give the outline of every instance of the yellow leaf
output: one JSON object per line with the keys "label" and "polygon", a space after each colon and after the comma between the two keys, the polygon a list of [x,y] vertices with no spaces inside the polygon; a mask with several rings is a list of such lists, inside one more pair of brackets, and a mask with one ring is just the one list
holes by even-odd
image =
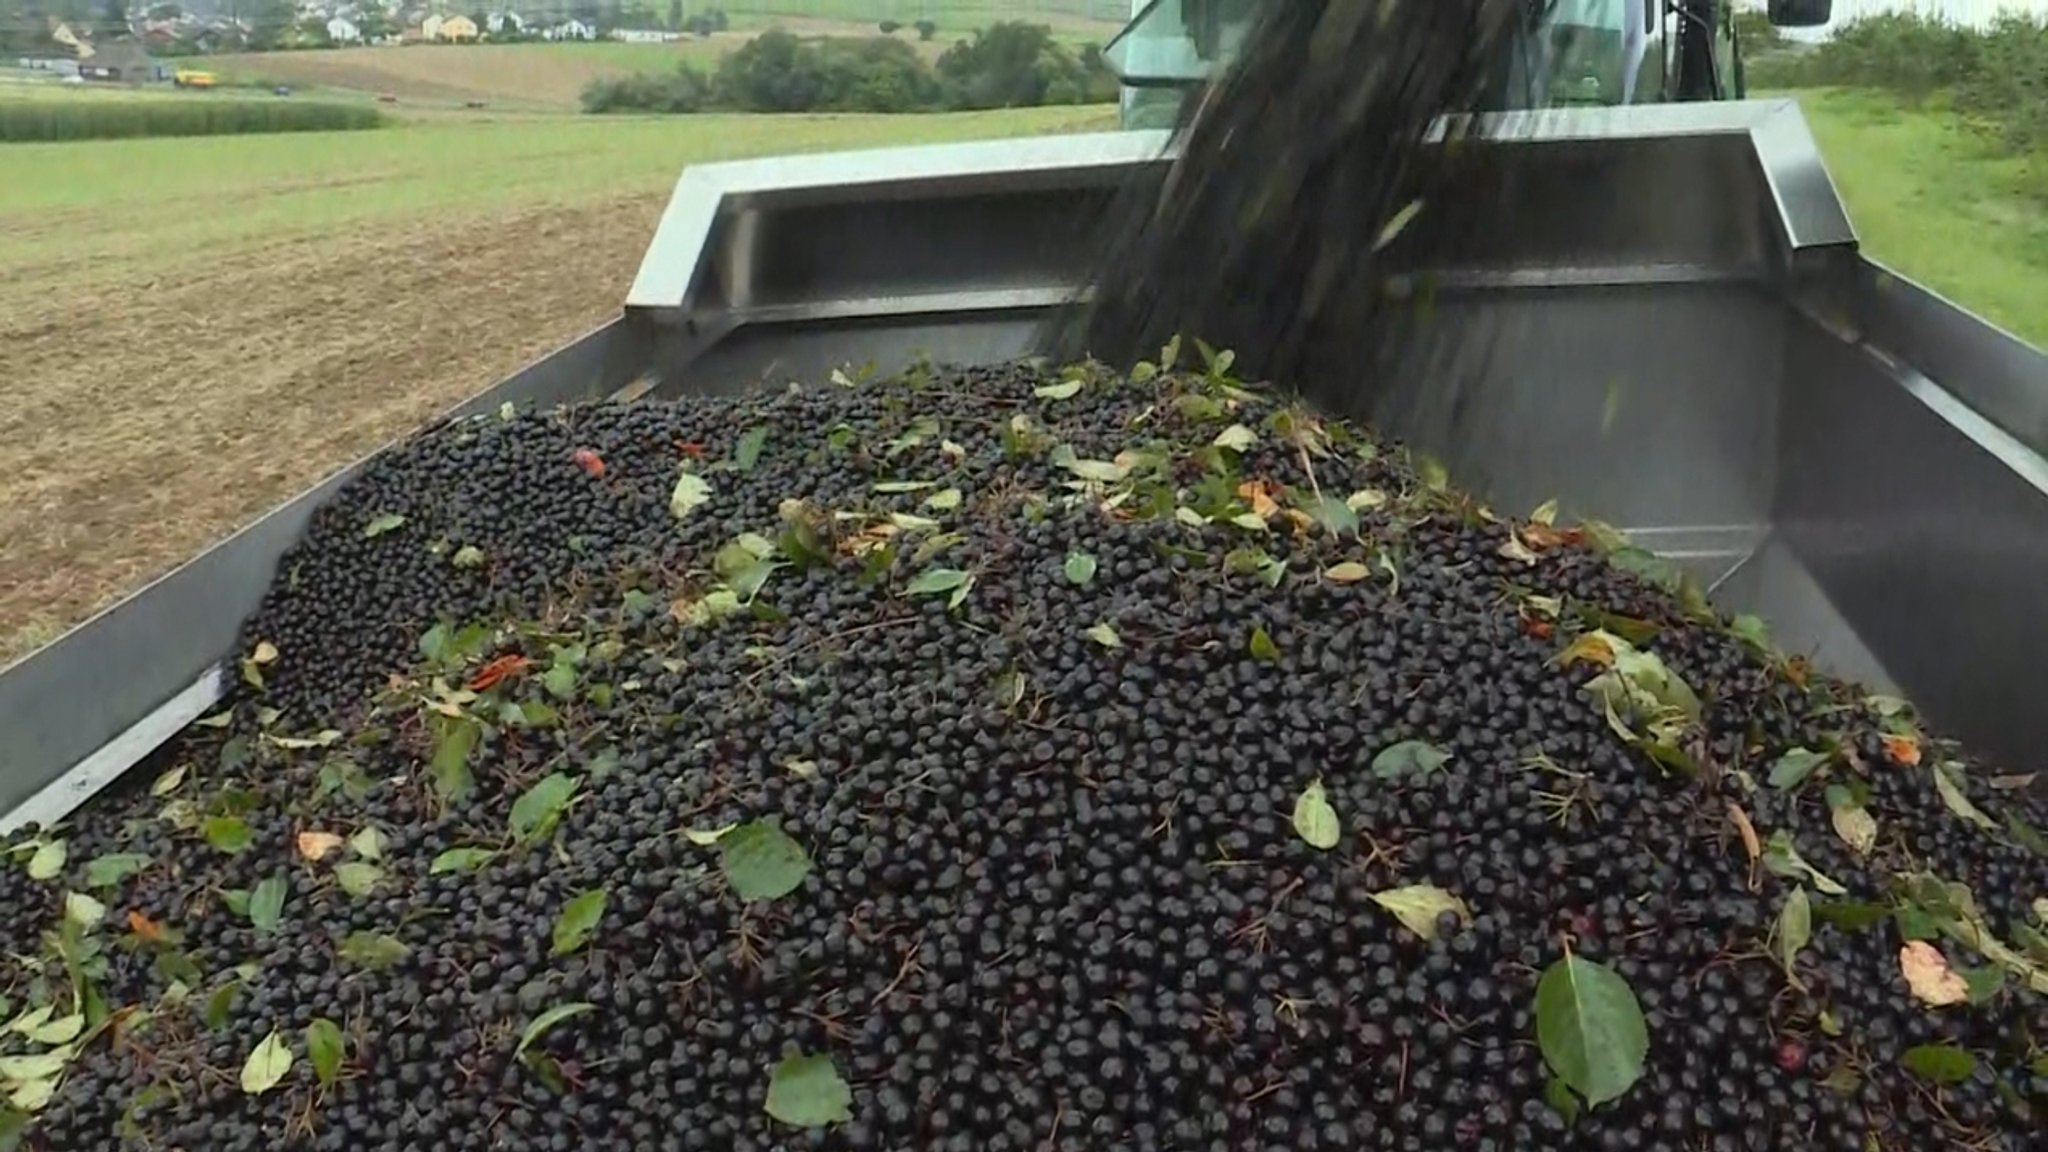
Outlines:
{"label": "yellow leaf", "polygon": [[1470,924],[1471,912],[1461,899],[1443,889],[1431,886],[1411,886],[1383,892],[1372,893],[1369,898],[1391,913],[1407,928],[1425,941],[1434,941],[1439,935],[1437,922],[1443,913],[1452,912],[1460,922]]}
{"label": "yellow leaf", "polygon": [[44,1078],[23,1081],[12,1085],[7,1101],[13,1108],[23,1113],[35,1113],[46,1107],[53,1097],[56,1084],[54,1079]]}
{"label": "yellow leaf", "polygon": [[1832,825],[1838,836],[1859,856],[1866,855],[1873,849],[1878,833],[1877,826],[1874,819],[1865,808],[1859,805],[1845,805],[1832,810],[1831,819]]}
{"label": "yellow leaf", "polygon": [[257,643],[251,658],[257,665],[266,665],[274,662],[279,657],[279,651],[273,644],[267,641]]}
{"label": "yellow leaf", "polygon": [[1937,1007],[1965,1003],[1969,996],[1968,984],[1950,966],[1948,961],[1938,949],[1924,941],[1909,941],[1899,951],[1899,962],[1901,970],[1912,994],[1923,1003]]}
{"label": "yellow leaf", "polygon": [[1324,576],[1332,582],[1340,584],[1352,584],[1369,579],[1371,571],[1363,564],[1355,561],[1337,564],[1326,570]]}
{"label": "yellow leaf", "polygon": [[1595,632],[1581,635],[1558,657],[1559,665],[1567,666],[1580,661],[1590,662],[1603,667],[1612,667],[1616,658],[1615,649],[1602,632]]}

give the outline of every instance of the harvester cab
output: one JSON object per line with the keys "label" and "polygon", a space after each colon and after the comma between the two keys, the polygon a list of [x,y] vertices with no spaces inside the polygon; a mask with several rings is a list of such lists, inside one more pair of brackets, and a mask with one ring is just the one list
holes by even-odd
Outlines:
{"label": "harvester cab", "polygon": [[[1735,0],[1534,0],[1528,5],[1494,90],[1500,110],[1582,105],[1605,106],[1685,100],[1742,99],[1745,93],[1740,39],[1734,18]],[[1235,58],[1264,0],[1134,0],[1132,20],[1107,48],[1105,55],[1124,83],[1119,117],[1124,128],[1140,129],[1171,127],[1187,94],[1215,76]],[[1770,0],[1767,16],[1778,27],[1815,27],[1829,21],[1833,0]]]}

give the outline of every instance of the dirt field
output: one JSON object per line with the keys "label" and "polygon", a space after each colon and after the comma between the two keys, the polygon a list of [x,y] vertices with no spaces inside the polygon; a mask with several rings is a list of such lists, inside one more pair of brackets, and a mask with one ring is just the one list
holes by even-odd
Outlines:
{"label": "dirt field", "polygon": [[429,45],[339,49],[334,51],[257,53],[209,59],[206,64],[232,81],[396,95],[402,102],[459,103],[474,100],[512,108],[574,109],[584,85],[596,78],[667,70],[684,61],[706,63],[746,42],[748,35],[728,34],[707,40],[665,44],[523,44],[496,46]]}
{"label": "dirt field", "polygon": [[50,639],[311,482],[615,314],[676,173],[686,163],[728,156],[1109,127],[1102,109],[1065,109],[934,117],[716,117],[627,120],[555,117],[479,125],[431,124],[345,135],[8,146],[7,159],[40,178],[0,186],[0,373],[10,400],[0,413],[0,664]]}

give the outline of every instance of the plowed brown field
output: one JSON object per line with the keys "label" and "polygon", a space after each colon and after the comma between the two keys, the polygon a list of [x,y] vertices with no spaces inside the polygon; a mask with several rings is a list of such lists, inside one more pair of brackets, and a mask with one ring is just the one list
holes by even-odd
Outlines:
{"label": "plowed brown field", "polygon": [[1099,128],[1112,122],[1100,108],[931,117],[718,117],[624,120],[549,117],[469,125],[433,123],[341,135],[8,146],[7,160],[38,178],[0,186],[0,382],[0,664],[46,641],[326,474],[615,314],[678,170],[687,163],[743,155]]}

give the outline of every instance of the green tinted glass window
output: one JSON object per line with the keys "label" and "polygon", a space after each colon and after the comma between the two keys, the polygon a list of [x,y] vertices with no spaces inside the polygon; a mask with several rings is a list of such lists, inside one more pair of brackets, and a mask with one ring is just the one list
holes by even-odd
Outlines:
{"label": "green tinted glass window", "polygon": [[1559,105],[1611,105],[1623,102],[1626,61],[1625,42],[1627,7],[1642,0],[1559,0],[1544,36],[1548,102]]}
{"label": "green tinted glass window", "polygon": [[1183,85],[1208,79],[1230,61],[1238,51],[1259,0],[1153,0],[1104,51],[1109,64],[1127,84],[1138,86]]}

